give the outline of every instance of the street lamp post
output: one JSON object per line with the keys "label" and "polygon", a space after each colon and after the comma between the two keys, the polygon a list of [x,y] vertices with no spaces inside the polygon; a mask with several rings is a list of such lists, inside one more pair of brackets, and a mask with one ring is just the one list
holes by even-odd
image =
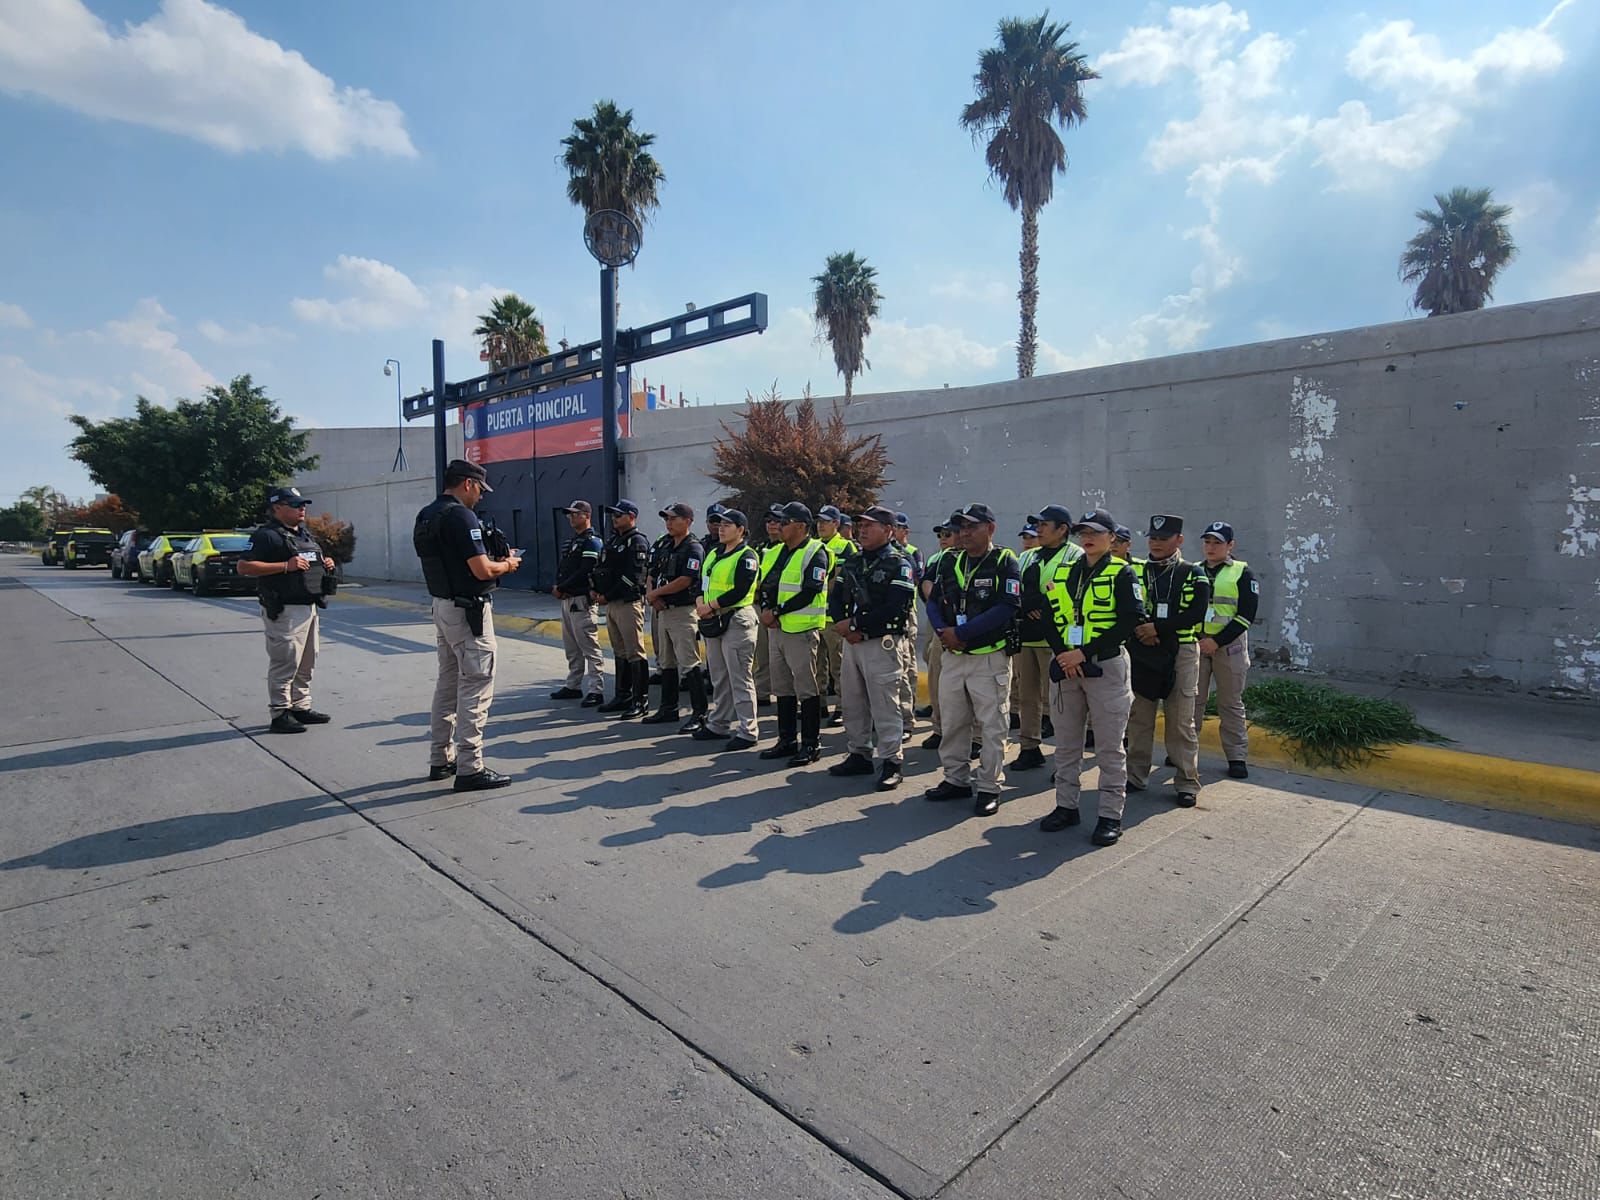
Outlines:
{"label": "street lamp post", "polygon": [[408,469],[403,440],[404,428],[404,408],[400,377],[400,362],[396,359],[390,358],[385,360],[383,371],[385,376],[393,375],[396,381],[397,401],[399,412],[397,431],[398,436],[397,453],[392,471],[400,474]]}

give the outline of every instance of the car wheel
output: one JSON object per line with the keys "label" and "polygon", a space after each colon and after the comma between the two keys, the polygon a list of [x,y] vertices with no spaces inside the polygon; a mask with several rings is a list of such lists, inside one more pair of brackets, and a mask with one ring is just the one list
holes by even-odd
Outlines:
{"label": "car wheel", "polygon": [[183,590],[185,585],[176,574],[175,568],[169,570],[168,585],[171,590],[178,591]]}
{"label": "car wheel", "polygon": [[76,560],[64,560],[62,566],[66,569],[76,569],[77,565]]}
{"label": "car wheel", "polygon": [[208,594],[208,590],[198,575],[191,574],[191,591],[194,597],[199,597]]}

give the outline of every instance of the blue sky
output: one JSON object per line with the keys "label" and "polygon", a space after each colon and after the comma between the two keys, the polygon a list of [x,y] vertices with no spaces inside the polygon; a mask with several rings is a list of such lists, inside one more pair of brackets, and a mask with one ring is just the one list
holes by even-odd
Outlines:
{"label": "blue sky", "polygon": [[[382,361],[399,357],[407,393],[423,385],[430,337],[445,336],[452,378],[478,372],[470,330],[494,293],[515,289],[575,343],[598,335],[597,270],[581,245],[581,215],[566,202],[558,141],[597,98],[613,97],[653,133],[668,182],[637,266],[622,275],[624,325],[759,289],[771,296],[770,332],[650,364],[650,378],[703,403],[740,401],[748,389],[837,393],[837,377],[806,316],[811,278],[829,252],[854,248],[877,266],[885,300],[858,392],[991,381],[1014,375],[1018,225],[955,119],[998,18],[1036,10],[977,2],[607,5],[602,37],[616,67],[601,66],[593,5],[468,2],[451,6],[311,0],[215,5],[199,0],[0,0],[0,504],[36,482],[87,495],[93,485],[65,453],[68,411],[103,417],[129,412],[138,393],[163,403],[247,371],[304,423],[327,426],[392,424],[396,403]],[[1453,184],[1489,185],[1513,205],[1520,256],[1501,279],[1499,304],[1600,288],[1600,0],[1407,0],[1373,7],[1238,2],[1196,6],[1089,3],[1054,8],[1105,78],[1088,88],[1089,121],[1066,135],[1071,164],[1041,222],[1040,372],[1406,318],[1395,262],[1420,206]]]}

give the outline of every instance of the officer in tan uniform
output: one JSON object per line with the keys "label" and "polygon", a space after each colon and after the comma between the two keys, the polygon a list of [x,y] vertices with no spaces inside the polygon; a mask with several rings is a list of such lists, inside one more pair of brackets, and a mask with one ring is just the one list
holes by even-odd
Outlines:
{"label": "officer in tan uniform", "polygon": [[453,776],[456,792],[507,787],[510,777],[486,767],[483,760],[483,734],[493,695],[497,652],[491,598],[500,578],[520,568],[520,556],[490,557],[481,523],[472,509],[490,489],[483,466],[460,459],[451,461],[446,468],[444,493],[418,513],[414,527],[414,542],[432,601],[439,669],[430,722],[430,781]]}
{"label": "officer in tan uniform", "polygon": [[1248,646],[1248,632],[1258,612],[1259,584],[1245,560],[1234,558],[1235,540],[1233,527],[1224,521],[1214,521],[1202,533],[1205,572],[1212,586],[1212,597],[1201,627],[1199,674],[1195,709],[1197,730],[1203,723],[1205,705],[1210,688],[1215,682],[1222,748],[1228,761],[1228,774],[1234,778],[1247,778],[1248,729],[1243,696],[1251,663]]}

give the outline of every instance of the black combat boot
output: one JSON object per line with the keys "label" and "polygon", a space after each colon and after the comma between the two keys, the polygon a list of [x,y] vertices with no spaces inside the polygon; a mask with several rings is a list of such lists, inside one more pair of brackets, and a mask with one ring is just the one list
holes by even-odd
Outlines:
{"label": "black combat boot", "polygon": [[796,739],[798,702],[794,696],[780,696],[776,698],[778,733],[778,740],[774,745],[760,752],[759,758],[770,760],[791,757],[796,751],[797,746]]}
{"label": "black combat boot", "polygon": [[705,669],[697,666],[689,671],[684,682],[691,702],[691,716],[680,728],[681,733],[693,734],[704,728],[708,709],[708,678]]}
{"label": "black combat boot", "polygon": [[649,685],[649,668],[648,661],[642,659],[628,664],[631,687],[631,696],[627,707],[617,715],[619,719],[634,719],[643,717],[648,713]]}
{"label": "black combat boot", "polygon": [[624,660],[618,660],[615,666],[615,692],[612,700],[599,705],[596,711],[607,714],[620,713],[629,706],[631,695],[631,664]]}
{"label": "black combat boot", "polygon": [[799,701],[800,742],[788,764],[795,767],[807,766],[820,760],[820,734],[823,700],[818,696]]}
{"label": "black combat boot", "polygon": [[677,721],[679,717],[680,674],[677,668],[663,668],[661,672],[661,703],[657,711],[643,718],[642,724],[663,724]]}

